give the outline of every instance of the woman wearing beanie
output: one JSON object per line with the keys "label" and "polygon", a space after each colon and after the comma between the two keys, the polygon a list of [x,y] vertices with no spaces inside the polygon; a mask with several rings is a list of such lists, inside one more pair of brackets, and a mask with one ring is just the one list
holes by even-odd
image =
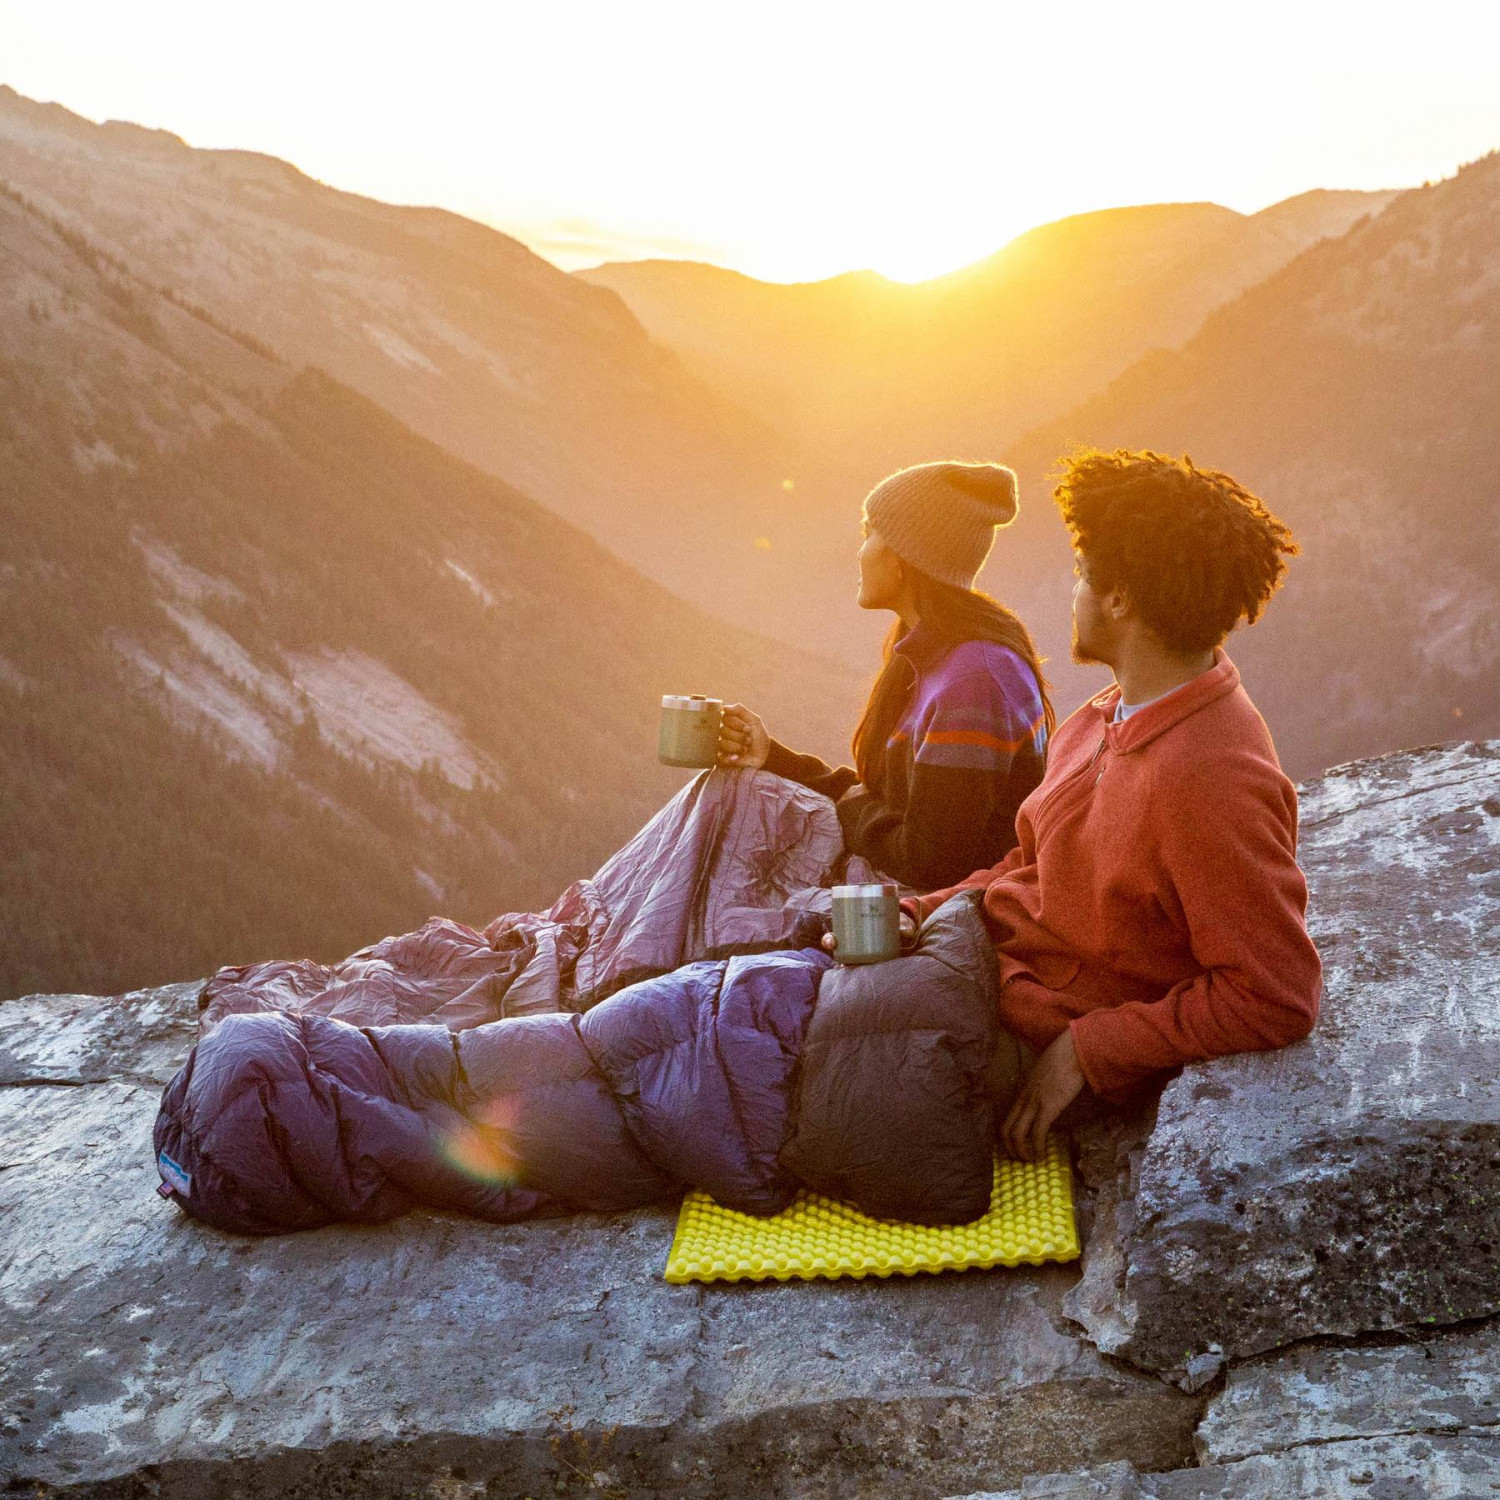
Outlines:
{"label": "woman wearing beanie", "polygon": [[1020,803],[1041,780],[1053,712],[1030,634],[1015,614],[973,586],[998,531],[1017,515],[1016,479],[1011,469],[992,463],[934,462],[902,469],[881,482],[865,500],[858,603],[862,609],[892,609],[897,617],[884,643],[883,663],[852,741],[854,767],[831,768],[817,757],[797,754],[769,736],[760,717],[740,704],[726,707],[720,743],[720,765],[766,769],[834,799],[847,849],[903,884],[927,890],[956,882],[975,870],[995,865],[1016,844],[1015,815]]}

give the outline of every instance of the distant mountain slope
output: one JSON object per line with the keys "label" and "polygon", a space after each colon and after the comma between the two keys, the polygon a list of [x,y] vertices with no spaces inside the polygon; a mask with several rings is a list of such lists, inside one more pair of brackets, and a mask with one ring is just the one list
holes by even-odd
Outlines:
{"label": "distant mountain slope", "polygon": [[298,366],[309,363],[370,398],[445,448],[519,487],[685,598],[749,629],[825,649],[864,668],[881,624],[851,608],[859,498],[891,468],[946,452],[992,457],[1022,431],[1093,393],[1144,349],[1188,337],[1206,309],[1272,269],[1317,234],[1336,232],[1385,195],[1312,194],[1248,219],[1207,203],[1087,215],[1033,231],[985,262],[919,287],[896,286],[866,272],[803,288],[770,287],[709,268],[662,268],[659,275],[706,285],[700,344],[685,348],[698,312],[686,305],[674,337],[655,340],[610,290],[560,272],[507,237],[443,211],[387,206],[313,182],[285,163],[249,153],[193,150],[169,134],[118,124],[99,126],[0,88],[0,179],[137,272]]}
{"label": "distant mountain slope", "polygon": [[986,260],[923,284],[901,285],[867,271],[794,286],[774,285],[707,265],[664,261],[605,265],[577,275],[618,292],[649,330],[740,403],[794,429],[810,443],[864,455],[878,468],[938,454],[990,455],[1036,424],[1090,396],[1147,350],[1182,343],[1210,310],[1265,277],[1319,238],[1342,234],[1357,218],[1383,209],[1391,193],[1316,192],[1248,217],[1209,203],[1170,204],[1077,215],[1027,232]]}
{"label": "distant mountain slope", "polygon": [[[1040,495],[1055,456],[1076,443],[1188,451],[1199,464],[1228,469],[1256,490],[1295,529],[1304,550],[1263,622],[1231,644],[1295,774],[1399,746],[1500,733],[1500,154],[1493,154],[1440,183],[1404,194],[1379,217],[1315,247],[1208,319],[1202,331],[1178,352],[1148,355],[1098,397],[1025,439],[1010,455],[1030,493]],[[1061,529],[1037,507],[1017,528],[1016,561],[1027,583],[1018,600],[1053,639],[1065,628],[1068,555]]]}
{"label": "distant mountain slope", "polygon": [[0,894],[0,994],[46,989],[122,990],[162,973],[190,977],[224,963],[288,953],[332,957],[438,912],[472,922],[548,900],[630,834],[685,777],[655,765],[656,704],[661,691],[717,691],[759,704],[785,737],[836,754],[856,710],[862,684],[839,667],[725,626],[646,580],[543,507],[420,438],[376,406],[320,373],[293,369],[184,299],[161,293],[9,191],[0,193]]}
{"label": "distant mountain slope", "polygon": [[756,561],[755,540],[788,505],[781,479],[806,472],[781,437],[685,372],[678,357],[651,340],[617,297],[558,270],[511,238],[449,212],[386,205],[315,182],[284,162],[249,152],[194,150],[169,133],[116,123],[100,126],[0,87],[0,183],[7,183],[157,286],[170,287],[298,365],[313,364],[386,408],[424,436],[531,494],[660,581],[713,606],[719,602],[713,579]]}

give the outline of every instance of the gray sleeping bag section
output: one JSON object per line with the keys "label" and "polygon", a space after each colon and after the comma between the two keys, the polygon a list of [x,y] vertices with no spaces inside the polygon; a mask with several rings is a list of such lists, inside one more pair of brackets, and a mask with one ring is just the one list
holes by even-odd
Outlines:
{"label": "gray sleeping bag section", "polygon": [[915,953],[885,964],[834,969],[824,976],[816,1010],[804,1042],[796,1119],[780,1163],[800,1181],[829,1197],[856,1203],[873,1216],[923,1223],[968,1222],[987,1211],[993,1183],[994,1124],[988,1074],[1000,1040],[994,998],[998,993],[998,964],[973,897],[957,897],[934,914]]}
{"label": "gray sleeping bag section", "polygon": [[728,1206],[759,1215],[777,1212],[804,1186],[846,1200],[878,1216],[932,1223],[969,1221],[988,1207],[995,1119],[984,1079],[995,1041],[993,950],[973,898],[961,895],[933,914],[914,953],[882,965],[845,969],[814,948],[696,963],[624,989],[585,1013],[515,1017],[455,1032],[430,1024],[361,1028],[321,1015],[278,1011],[229,1015],[199,1043],[165,1091],[153,1136],[163,1177],[186,1213],[226,1230],[272,1234],[340,1221],[381,1222],[420,1204],[502,1221],[575,1210],[618,1210],[701,1188]]}

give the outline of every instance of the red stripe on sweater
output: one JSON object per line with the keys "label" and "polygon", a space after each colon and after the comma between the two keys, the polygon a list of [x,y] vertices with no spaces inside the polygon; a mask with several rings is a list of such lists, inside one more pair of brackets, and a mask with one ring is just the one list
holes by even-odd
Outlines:
{"label": "red stripe on sweater", "polygon": [[1044,720],[1040,716],[1021,737],[1011,741],[1005,741],[984,731],[966,730],[930,731],[924,736],[923,744],[946,744],[979,746],[996,749],[1008,753],[1013,753],[1030,743]]}

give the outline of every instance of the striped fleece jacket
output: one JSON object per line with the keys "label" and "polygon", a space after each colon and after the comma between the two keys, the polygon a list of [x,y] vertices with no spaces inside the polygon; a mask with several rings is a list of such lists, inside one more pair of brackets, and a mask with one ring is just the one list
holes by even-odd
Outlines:
{"label": "striped fleece jacket", "polygon": [[917,625],[894,648],[911,663],[915,679],[905,705],[887,742],[873,786],[862,785],[854,768],[831,768],[818,757],[796,754],[773,739],[765,768],[835,799],[847,847],[905,885],[925,890],[957,881],[984,864],[997,862],[1016,844],[1015,815],[1020,804],[1042,778],[1046,749],[1044,709],[1035,673],[1015,651],[991,642],[974,639],[954,645]]}

